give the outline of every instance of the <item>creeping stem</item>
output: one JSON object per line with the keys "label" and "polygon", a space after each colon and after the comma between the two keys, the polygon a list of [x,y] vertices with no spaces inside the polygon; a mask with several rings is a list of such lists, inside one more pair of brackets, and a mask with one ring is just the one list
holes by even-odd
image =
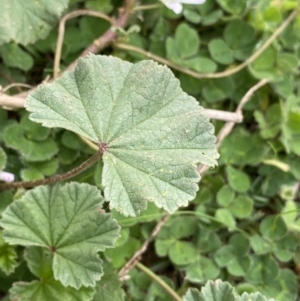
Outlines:
{"label": "creeping stem", "polygon": [[80,165],[69,171],[65,173],[48,178],[32,181],[24,181],[0,184],[0,190],[3,190],[17,188],[28,188],[37,186],[41,185],[52,184],[69,179],[69,178],[73,177],[92,166],[94,164],[101,158],[103,153],[99,150],[99,151]]}

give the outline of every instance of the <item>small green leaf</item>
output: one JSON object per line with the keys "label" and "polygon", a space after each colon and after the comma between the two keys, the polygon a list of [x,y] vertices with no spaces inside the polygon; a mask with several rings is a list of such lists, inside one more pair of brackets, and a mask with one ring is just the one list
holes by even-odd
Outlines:
{"label": "small green leaf", "polygon": [[54,256],[53,261],[54,278],[60,281],[65,286],[69,285],[77,289],[82,286],[94,286],[97,279],[98,281],[103,273],[101,265],[102,261],[98,258],[97,252],[113,246],[119,231],[117,223],[111,219],[110,215],[100,211],[99,207],[103,201],[100,192],[96,187],[86,184],[80,184],[73,182],[60,187],[59,185],[51,187],[43,186],[26,192],[21,199],[17,200],[8,207],[3,214],[0,224],[4,229],[4,239],[11,244],[18,244],[28,246],[41,246],[50,250]]}
{"label": "small green leaf", "polygon": [[260,231],[264,236],[268,238],[272,241],[277,240],[283,237],[287,232],[287,227],[282,217],[273,215],[270,215],[263,219],[263,220],[260,224]]}
{"label": "small green leaf", "polygon": [[253,203],[253,201],[249,196],[245,195],[239,195],[239,196],[235,198],[228,208],[233,215],[238,218],[240,218],[240,219],[249,217],[252,211]]}
{"label": "small green leaf", "polygon": [[214,61],[210,59],[205,57],[198,56],[187,60],[182,61],[182,65],[183,63],[185,66],[195,70],[201,73],[212,73],[216,71],[217,69],[217,65]]}
{"label": "small green leaf", "polygon": [[223,9],[230,13],[234,15],[242,15],[245,10],[247,6],[247,0],[217,0],[217,1]]}
{"label": "small green leaf", "polygon": [[215,214],[215,216],[222,225],[226,225],[229,229],[234,228],[236,225],[235,219],[234,218],[229,210],[225,208],[221,208],[223,209],[218,209]]}
{"label": "small green leaf", "polygon": [[209,80],[202,90],[203,96],[208,103],[213,103],[218,102],[227,98],[232,92],[234,88],[234,83],[232,79],[227,77],[223,78],[217,79],[213,79]]}
{"label": "small green leaf", "polygon": [[139,240],[133,237],[129,237],[129,238],[126,244],[121,246],[109,249],[106,250],[104,254],[107,260],[116,268],[120,268],[124,265],[125,265],[127,261],[131,258],[136,251],[140,248],[141,244]]}
{"label": "small green leaf", "polygon": [[266,254],[267,253],[271,251],[272,247],[270,243],[265,241],[259,234],[255,234],[251,236],[250,241],[251,247],[255,253],[255,254],[260,255]]}
{"label": "small green leaf", "polygon": [[175,264],[180,266],[189,264],[195,260],[198,252],[197,249],[192,243],[183,241],[176,241],[169,250],[168,254],[171,261]]}
{"label": "small green leaf", "polygon": [[197,54],[200,45],[200,41],[199,36],[196,30],[195,30],[185,23],[181,23],[176,29],[175,36],[175,46],[178,54],[181,59],[183,59],[188,58]]}
{"label": "small green leaf", "polygon": [[36,123],[31,121],[29,118],[29,114],[27,111],[26,114],[23,115],[20,122],[20,126],[21,126],[27,138],[31,140],[39,141],[43,141],[47,139],[50,134],[50,129],[44,127],[39,124]]}
{"label": "small green leaf", "polygon": [[267,255],[258,256],[256,255],[252,255],[251,257],[250,255],[251,264],[250,268],[245,277],[246,280],[252,282],[250,283],[258,284],[262,283],[266,285],[267,284],[274,280],[277,276],[279,271],[278,272],[278,267],[276,262],[275,261],[271,256]]}
{"label": "small green leaf", "polygon": [[201,15],[200,15],[195,11],[189,9],[185,9],[183,10],[183,14],[185,18],[185,19],[192,23],[197,24],[199,24],[200,23],[202,18],[201,19]]}
{"label": "small green leaf", "polygon": [[208,47],[211,57],[217,62],[224,65],[228,65],[232,63],[233,63],[234,60],[232,51],[224,41],[225,40],[219,39],[214,39],[209,43]]}
{"label": "small green leaf", "polygon": [[[267,153],[268,149],[263,139],[258,135],[260,134],[250,133],[241,128],[237,128],[232,132],[230,136],[225,139],[222,143],[220,151],[221,156],[220,157],[222,162],[239,166],[248,165],[256,165],[262,161],[265,157]],[[271,126],[268,124],[268,128]],[[275,119],[275,117],[272,118]]]}
{"label": "small green leaf", "polygon": [[179,239],[186,238],[192,236],[197,230],[197,220],[193,217],[183,217],[179,216],[174,218],[169,219],[168,223],[165,225],[159,233],[157,237],[160,239],[171,239],[169,238]]}
{"label": "small green leaf", "polygon": [[214,256],[214,258],[219,267],[222,267],[220,268],[226,267],[233,259],[233,255],[232,257],[233,251],[233,246],[229,245],[226,245],[218,249]]}
{"label": "small green leaf", "polygon": [[0,47],[0,53],[3,60],[6,65],[10,67],[15,67],[20,69],[24,71],[29,71],[32,67],[34,62],[32,56],[26,52],[16,44],[12,43],[8,44],[5,44],[1,46]]}
{"label": "small green leaf", "polygon": [[14,123],[8,126],[5,130],[3,136],[4,141],[7,146],[16,150],[19,151],[26,160],[32,162],[36,162],[48,160],[52,158],[58,151],[58,148],[54,140],[51,138],[45,139],[47,140],[36,142],[38,141],[31,140],[26,137],[23,127],[19,124]]}
{"label": "small green leaf", "polygon": [[189,200],[195,198],[200,177],[196,169],[196,164],[215,165],[218,156],[214,144],[213,126],[209,122],[198,102],[181,90],[179,83],[170,70],[151,61],[144,61],[134,64],[112,57],[90,55],[86,58],[80,59],[74,71],[67,72],[54,83],[42,85],[26,99],[26,108],[31,112],[30,119],[49,127],[63,127],[104,146],[105,151],[103,157],[104,164],[102,182],[106,199],[110,201],[110,207],[116,209],[126,215],[135,216],[147,208],[147,201],[153,201],[159,208],[163,208],[171,213],[181,206],[187,206]]}
{"label": "small green leaf", "polygon": [[247,23],[239,19],[229,22],[224,31],[224,39],[226,43],[232,50],[236,50],[241,47],[249,44],[253,40],[255,33],[255,31],[253,27]]}
{"label": "small green leaf", "polygon": [[229,184],[235,191],[242,193],[242,192],[246,192],[250,187],[250,180],[247,174],[241,171],[230,166],[227,166],[226,169],[227,176]]}
{"label": "small green leaf", "polygon": [[0,233],[0,268],[6,275],[10,274],[14,271],[18,264],[17,260],[16,262],[17,256],[17,254],[15,248],[6,243],[3,239],[3,234],[1,230]]}
{"label": "small green leaf", "polygon": [[23,181],[30,181],[42,179],[45,177],[43,175],[38,169],[30,167],[29,168],[23,169],[21,172],[21,177]]}
{"label": "small green leaf", "polygon": [[212,259],[202,256],[198,256],[196,260],[191,263],[185,270],[186,272],[186,277],[190,282],[197,283],[201,283],[206,282],[206,281],[215,279],[219,276],[220,272],[220,270],[216,265]]}
{"label": "small green leaf", "polygon": [[235,192],[229,187],[231,186],[225,185],[218,191],[217,196],[217,201],[219,205],[224,207],[228,207],[232,201],[233,201],[235,196]]}
{"label": "small green leaf", "polygon": [[208,14],[207,14],[203,17],[202,24],[205,26],[209,26],[214,24],[218,22],[223,16],[223,11],[221,9],[217,9],[212,12]]}

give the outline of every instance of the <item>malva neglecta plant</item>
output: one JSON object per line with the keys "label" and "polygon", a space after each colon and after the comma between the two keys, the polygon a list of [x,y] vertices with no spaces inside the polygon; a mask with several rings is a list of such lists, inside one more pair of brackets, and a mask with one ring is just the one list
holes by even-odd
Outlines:
{"label": "malva neglecta plant", "polygon": [[0,47],[0,83],[3,87],[0,96],[0,181],[0,256],[0,300],[5,301],[54,301],[58,300],[99,301],[290,301],[297,300],[300,259],[298,205],[300,173],[300,123],[299,76],[300,22],[298,1],[254,0],[163,0],[159,1],[109,0],[27,0],[0,0]]}

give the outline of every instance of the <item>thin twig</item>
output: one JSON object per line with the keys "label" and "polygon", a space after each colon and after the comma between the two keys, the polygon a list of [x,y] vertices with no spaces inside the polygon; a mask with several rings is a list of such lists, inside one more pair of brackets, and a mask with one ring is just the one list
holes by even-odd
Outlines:
{"label": "thin twig", "polygon": [[242,117],[241,115],[236,113],[237,112],[230,112],[219,110],[209,109],[205,109],[205,115],[211,119],[215,120],[226,121],[232,121],[236,123],[241,123],[242,121]]}
{"label": "thin twig", "polygon": [[138,268],[146,274],[153,280],[161,286],[174,300],[178,301],[182,301],[181,297],[168,285],[167,285],[165,281],[164,281],[158,276],[149,269],[140,263],[136,263],[137,268]]}
{"label": "thin twig", "polygon": [[28,188],[38,186],[40,185],[53,184],[57,182],[63,181],[75,176],[85,170],[92,166],[95,163],[102,157],[102,152],[99,151],[91,157],[80,165],[69,171],[65,173],[48,178],[43,179],[34,181],[26,181],[16,182],[6,183],[0,184],[0,190],[4,190],[23,187],[24,188]]}
{"label": "thin twig", "polygon": [[10,84],[4,87],[0,92],[4,93],[8,90],[14,87],[24,87],[30,89],[34,88],[33,87],[33,86],[27,84],[21,83],[14,83]]}
{"label": "thin twig", "polygon": [[[80,54],[79,58],[75,59],[66,69],[66,71],[69,71],[73,69],[77,63],[78,59],[86,56],[90,53],[91,53],[95,54],[100,52],[103,48],[110,44],[111,42],[117,38],[117,33],[115,32],[110,28],[101,36],[98,39],[94,40],[92,44]],[[124,3],[123,7],[119,9],[120,13],[119,18],[115,19],[113,23],[113,27],[118,28],[124,28],[126,25],[129,17],[130,9],[131,11],[132,0],[125,0]]]}
{"label": "thin twig", "polygon": [[[257,90],[269,82],[269,80],[267,79],[262,79],[255,85],[249,89],[240,102],[237,108],[235,113],[240,116],[241,116],[241,120],[243,120],[242,108],[243,108],[245,104],[249,101],[256,90]],[[233,129],[236,123],[233,121],[228,121],[222,128],[219,133],[218,133],[216,145],[218,149],[221,143],[225,138],[225,137],[229,135]]]}
{"label": "thin twig", "polygon": [[0,94],[0,105],[2,108],[10,110],[14,108],[22,108],[24,107],[25,99],[21,97],[7,95],[5,94]]}
{"label": "thin twig", "polygon": [[[0,76],[1,76],[5,79],[10,83],[12,83],[10,84],[14,83],[14,81],[11,77],[4,73],[5,72],[0,71]],[[21,93],[22,93],[22,89],[20,87],[16,87],[17,90]]]}
{"label": "thin twig", "polygon": [[156,225],[149,237],[145,240],[143,244],[135,253],[122,269],[120,270],[119,275],[121,279],[125,276],[126,276],[129,271],[130,270],[136,265],[146,251],[150,243],[156,236],[159,232],[170,216],[170,215],[166,213],[160,220]]}
{"label": "thin twig", "polygon": [[107,21],[112,24],[113,24],[113,19],[106,15],[100,12],[85,10],[76,10],[66,15],[60,20],[59,25],[58,37],[56,47],[54,63],[54,71],[53,76],[55,80],[59,75],[60,70],[60,66],[59,68],[61,56],[63,42],[64,38],[65,28],[65,22],[69,20],[76,17],[85,15],[90,16],[101,18]]}
{"label": "thin twig", "polygon": [[251,63],[257,59],[288,26],[291,22],[299,13],[299,9],[297,8],[288,17],[265,42],[257,51],[252,54],[249,58],[239,65],[235,67],[221,72],[213,73],[200,73],[179,65],[161,57],[137,47],[128,44],[120,43],[116,43],[115,46],[121,49],[133,51],[141,54],[160,63],[164,64],[174,69],[198,79],[211,78],[221,78],[229,76],[234,74],[240,71],[246,67]]}

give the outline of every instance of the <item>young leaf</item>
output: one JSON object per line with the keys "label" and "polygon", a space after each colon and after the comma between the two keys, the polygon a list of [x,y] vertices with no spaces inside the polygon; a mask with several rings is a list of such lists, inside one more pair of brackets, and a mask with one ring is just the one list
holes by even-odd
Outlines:
{"label": "young leaf", "polygon": [[99,191],[96,187],[86,184],[79,184],[74,182],[61,186],[46,186],[38,187],[25,193],[22,198],[14,202],[4,211],[2,219],[0,223],[4,230],[4,237],[5,241],[11,244],[18,244],[28,246],[40,246],[48,248],[53,254],[53,262],[54,278],[59,281],[65,286],[69,285],[78,289],[82,286],[95,286],[95,281],[100,279],[102,274],[102,262],[98,257],[97,252],[113,246],[119,232],[119,228],[116,222],[107,214],[100,211],[100,206],[103,201]]}
{"label": "young leaf", "polygon": [[0,268],[4,273],[8,275],[8,274],[12,273],[18,264],[16,260],[17,258],[17,254],[15,248],[6,243],[3,239],[3,234],[4,233],[0,232]]}
{"label": "young leaf", "polygon": [[50,252],[37,247],[31,247],[25,251],[25,258],[32,273],[41,279],[39,281],[35,280],[29,283],[25,282],[16,282],[10,290],[10,295],[13,301],[62,301],[60,300],[69,301],[88,301],[93,299],[94,289],[90,288],[82,287],[78,290],[71,287],[65,287],[58,281],[53,278],[52,263],[52,257]]}
{"label": "young leaf", "polygon": [[221,280],[218,280],[214,281],[208,281],[205,286],[201,288],[201,294],[198,290],[194,289],[189,289],[186,295],[184,296],[183,301],[235,301],[235,297],[234,293],[233,288],[228,282],[222,282]]}
{"label": "young leaf", "polygon": [[21,0],[2,0],[1,3],[0,18],[2,21],[0,25],[0,44],[6,43],[12,40],[16,42],[24,45],[35,42],[37,39],[41,39],[46,37],[66,7],[69,1],[67,0],[46,0],[34,1],[30,0],[25,2]]}
{"label": "young leaf", "polygon": [[98,143],[103,153],[104,164],[102,181],[106,199],[110,201],[110,207],[116,209],[126,215],[136,216],[147,207],[147,201],[152,201],[172,214],[180,206],[185,206],[195,197],[200,177],[196,170],[196,163],[212,166],[216,164],[217,153],[215,149],[214,129],[197,101],[182,91],[177,80],[169,69],[151,61],[144,61],[134,64],[112,57],[90,55],[86,58],[80,59],[74,71],[66,73],[54,83],[42,85],[27,98],[26,107],[32,113],[30,119],[49,127],[63,127]]}

